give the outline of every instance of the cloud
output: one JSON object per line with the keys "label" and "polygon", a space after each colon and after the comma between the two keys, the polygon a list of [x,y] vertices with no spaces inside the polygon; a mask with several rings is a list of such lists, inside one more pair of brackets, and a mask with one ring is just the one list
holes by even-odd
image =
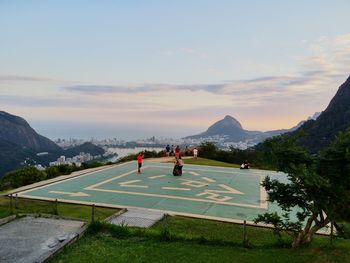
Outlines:
{"label": "cloud", "polygon": [[194,92],[199,91],[203,91],[215,93],[220,93],[220,91],[224,86],[221,84],[216,84],[194,85],[183,85],[161,84],[147,84],[149,85],[129,86],[119,86],[97,85],[77,85],[73,86],[63,87],[64,90],[71,92],[77,93],[81,93],[87,95],[110,94],[127,93],[131,94],[138,93],[150,93],[167,92],[176,90],[181,91],[190,91]]}
{"label": "cloud", "polygon": [[[204,127],[212,121],[225,115],[230,114],[248,124],[250,129],[258,129],[262,126],[266,129],[281,128],[281,123],[285,122],[283,127],[287,128],[317,111],[322,111],[327,105],[339,86],[349,76],[350,54],[350,34],[332,38],[324,37],[312,42],[305,42],[306,48],[310,49],[310,55],[299,59],[299,66],[293,74],[270,75],[246,79],[238,79],[208,84],[208,83],[185,85],[162,83],[150,83],[134,85],[125,85],[83,84],[66,86],[60,82],[52,94],[36,92],[37,95],[26,96],[19,94],[15,96],[5,95],[0,96],[0,105],[21,106],[26,113],[25,107],[31,107],[31,112],[35,112],[38,117],[44,114],[42,108],[48,108],[44,113],[56,119],[60,118],[73,120],[79,118],[86,120],[138,123],[178,123],[185,126],[195,126],[198,122]],[[49,80],[44,78],[13,76],[0,76],[0,80],[39,81]],[[190,54],[196,53],[192,48],[181,51]],[[277,123],[272,125],[272,119]]]}
{"label": "cloud", "polygon": [[0,82],[5,81],[25,81],[36,82],[40,82],[53,81],[53,79],[47,78],[38,77],[28,76],[10,75],[0,75]]}

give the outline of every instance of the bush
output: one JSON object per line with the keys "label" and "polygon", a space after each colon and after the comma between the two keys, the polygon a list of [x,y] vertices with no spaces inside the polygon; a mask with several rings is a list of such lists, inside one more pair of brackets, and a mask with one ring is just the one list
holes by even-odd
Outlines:
{"label": "bush", "polygon": [[16,188],[26,185],[41,181],[46,179],[47,177],[46,173],[35,168],[36,167],[28,166],[30,167],[25,167],[21,169],[13,171],[6,173],[4,177],[0,179],[0,189],[3,190],[7,189]]}
{"label": "bush", "polygon": [[228,150],[217,149],[219,148],[213,143],[211,142],[205,142],[199,146],[199,151],[200,157],[211,159],[228,163],[240,164],[246,160],[252,164],[253,166],[257,166],[262,167],[263,165],[260,160],[258,152],[253,149],[248,149],[244,150],[236,149],[232,147]]}

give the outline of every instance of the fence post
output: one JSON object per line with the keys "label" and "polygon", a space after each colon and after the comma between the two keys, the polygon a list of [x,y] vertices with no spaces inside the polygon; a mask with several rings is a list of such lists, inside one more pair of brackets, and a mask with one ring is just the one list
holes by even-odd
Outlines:
{"label": "fence post", "polygon": [[95,204],[93,204],[92,207],[92,212],[91,221],[94,222],[95,220]]}
{"label": "fence post", "polygon": [[13,214],[13,204],[12,201],[13,203],[12,198],[12,194],[9,195],[10,199],[10,213]]}
{"label": "fence post", "polygon": [[15,208],[18,209],[18,193],[16,193],[15,196]]}
{"label": "fence post", "polygon": [[243,231],[243,244],[246,245],[247,243],[247,235],[246,224],[246,220],[244,220]]}
{"label": "fence post", "polygon": [[55,202],[55,207],[54,214],[57,215],[58,215],[58,200],[56,197]]}

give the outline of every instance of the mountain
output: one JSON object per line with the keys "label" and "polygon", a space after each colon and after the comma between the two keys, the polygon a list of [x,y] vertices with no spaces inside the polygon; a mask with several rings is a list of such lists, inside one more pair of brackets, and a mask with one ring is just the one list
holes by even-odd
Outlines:
{"label": "mountain", "polygon": [[[60,147],[49,139],[39,134],[22,118],[0,110],[0,177],[8,171],[19,168],[24,165],[33,164],[38,164],[47,165],[52,161],[56,160],[59,156],[64,155],[67,157],[72,157],[79,154],[81,152],[89,153],[92,155],[100,155],[105,152],[102,148],[90,143],[85,143],[81,145],[65,150]],[[45,153],[43,154],[38,154],[39,153]]]}
{"label": "mountain", "polygon": [[289,129],[284,129],[269,131],[268,131],[264,133],[270,135],[267,137],[271,137],[279,135],[286,133],[295,131],[300,128],[303,124],[310,120],[315,120],[320,116],[321,112],[316,112],[313,114],[314,115],[307,118],[309,119],[301,121],[295,126]]}
{"label": "mountain", "polygon": [[26,148],[31,149],[38,152],[51,151],[60,151],[61,149],[59,146],[47,138],[36,133],[34,129],[21,117],[15,116],[3,111],[0,111],[0,139],[6,141],[11,142]]}
{"label": "mountain", "polygon": [[[296,130],[307,121],[302,121],[297,125],[290,129],[283,129],[264,132],[258,131],[251,131],[243,129],[243,128],[239,121],[231,116],[227,115],[223,119],[218,121],[209,127],[206,131],[199,134],[185,137],[184,139],[203,139],[217,137],[222,138],[226,142],[240,142],[249,140],[255,143],[258,143],[262,141],[267,138]],[[317,118],[317,112],[313,116],[309,118]]]}
{"label": "mountain", "polygon": [[189,136],[184,139],[196,139],[208,137],[221,136],[225,136],[226,140],[235,141],[241,141],[246,140],[249,136],[247,132],[243,129],[241,124],[234,118],[228,115],[223,118],[225,119],[220,120],[212,125],[204,132],[197,135]]}
{"label": "mountain", "polygon": [[347,80],[340,86],[337,92],[330,102],[328,106],[319,116],[316,120],[309,120],[304,123],[300,128],[288,135],[302,134],[300,138],[298,139],[298,143],[306,148],[311,152],[315,153],[329,144],[339,132],[344,131],[350,127],[350,75]]}

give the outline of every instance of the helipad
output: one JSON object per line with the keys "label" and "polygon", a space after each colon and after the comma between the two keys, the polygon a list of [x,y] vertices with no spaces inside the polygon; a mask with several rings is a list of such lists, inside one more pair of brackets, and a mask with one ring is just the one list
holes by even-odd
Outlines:
{"label": "helipad", "polygon": [[76,177],[46,185],[18,193],[19,197],[47,200],[56,200],[73,203],[92,204],[108,207],[117,207],[122,208],[137,207],[163,211],[173,214],[221,220],[234,222],[251,221],[259,214],[268,211],[280,211],[276,205],[266,202],[267,195],[263,187],[261,187],[261,182],[266,175],[284,180],[285,174],[271,171],[253,170],[242,170],[238,169],[192,165],[185,165],[183,175],[176,177],[172,176],[172,164],[148,162],[144,162],[142,173],[137,173],[136,161],[114,166]]}

